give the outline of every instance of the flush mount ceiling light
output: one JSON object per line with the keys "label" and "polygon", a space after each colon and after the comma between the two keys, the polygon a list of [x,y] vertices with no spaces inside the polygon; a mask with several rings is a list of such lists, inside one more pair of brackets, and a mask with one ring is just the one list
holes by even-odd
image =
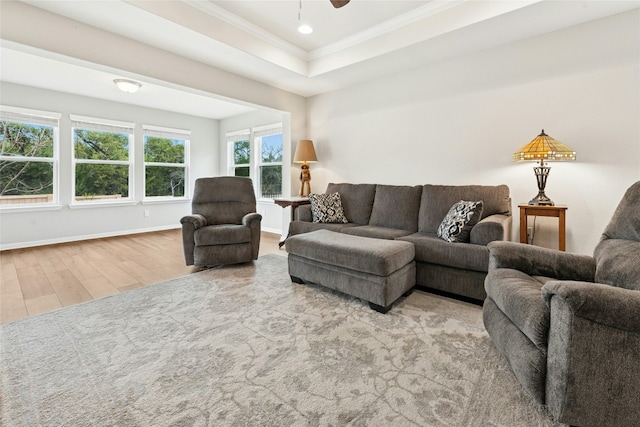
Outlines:
{"label": "flush mount ceiling light", "polygon": [[131,80],[125,79],[115,79],[114,82],[118,89],[124,92],[129,93],[134,93],[138,91],[142,85],[139,82]]}
{"label": "flush mount ceiling light", "polygon": [[313,32],[313,28],[307,24],[301,24],[298,28],[298,32],[302,34],[310,34]]}

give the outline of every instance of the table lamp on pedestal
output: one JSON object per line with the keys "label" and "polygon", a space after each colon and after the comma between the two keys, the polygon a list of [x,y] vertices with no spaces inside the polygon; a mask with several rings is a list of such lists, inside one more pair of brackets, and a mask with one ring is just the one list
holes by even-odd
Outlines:
{"label": "table lamp on pedestal", "polygon": [[[301,163],[301,172],[300,174],[301,186],[299,195],[302,197],[311,193],[310,184],[311,177],[310,170],[308,163],[313,163],[317,162],[317,158],[312,140],[300,140],[296,148],[295,154],[293,159],[294,163]],[[306,195],[305,193],[305,186],[306,188]]]}
{"label": "table lamp on pedestal", "polygon": [[533,168],[535,173],[539,192],[533,199],[528,202],[529,205],[554,206],[554,202],[547,197],[544,192],[548,176],[551,168],[545,165],[544,161],[571,161],[576,160],[576,152],[571,148],[561,143],[550,137],[542,130],[541,134],[513,154],[514,161],[539,161],[540,165]]}

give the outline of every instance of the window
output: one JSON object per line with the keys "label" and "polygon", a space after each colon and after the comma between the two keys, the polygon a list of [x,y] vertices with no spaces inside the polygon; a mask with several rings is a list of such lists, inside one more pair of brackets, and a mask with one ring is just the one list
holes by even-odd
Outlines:
{"label": "window", "polygon": [[256,188],[257,198],[275,198],[282,195],[282,174],[283,142],[282,129],[280,124],[226,134],[229,147],[230,158],[229,165],[229,175],[251,177]]}
{"label": "window", "polygon": [[186,195],[188,147],[190,132],[188,131],[143,126],[144,138],[145,191],[145,198],[158,197],[182,198]]}
{"label": "window", "polygon": [[58,145],[58,131],[59,115],[52,113],[41,112],[9,107],[3,107],[0,111],[0,122],[3,132],[0,138],[0,205],[4,207],[20,205],[52,204],[57,203]]}
{"label": "window", "polygon": [[230,174],[233,176],[251,177],[251,149],[250,134],[248,130],[241,132],[227,135],[227,139],[232,157]]}
{"label": "window", "polygon": [[131,180],[133,164],[132,160],[133,124],[72,116],[72,126],[74,161],[74,196],[76,202],[99,202],[131,199],[132,179]]}
{"label": "window", "polygon": [[258,181],[260,185],[258,195],[262,198],[274,198],[282,196],[282,156],[283,152],[282,133],[281,128],[256,131],[255,136],[256,145],[258,152]]}

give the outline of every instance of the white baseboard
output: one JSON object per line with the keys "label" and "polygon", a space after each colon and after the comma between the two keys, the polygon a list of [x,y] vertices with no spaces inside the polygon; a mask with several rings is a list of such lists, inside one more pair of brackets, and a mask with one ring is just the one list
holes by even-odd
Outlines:
{"label": "white baseboard", "polygon": [[113,237],[128,235],[144,233],[158,231],[162,231],[181,228],[181,225],[173,225],[156,227],[140,229],[119,231],[106,233],[100,233],[88,235],[73,236],[60,238],[43,240],[8,244],[4,244],[0,246],[0,251],[48,245],[74,242],[78,241],[95,239]]}
{"label": "white baseboard", "polygon": [[[57,244],[74,242],[79,241],[112,237],[136,234],[174,229],[180,229],[182,225],[171,225],[165,226],[122,231],[105,233],[100,233],[89,235],[84,235],[67,237],[35,241],[14,243],[10,244],[4,244],[0,246],[0,251],[33,247]],[[281,230],[269,228],[262,228],[262,231],[281,235]]]}

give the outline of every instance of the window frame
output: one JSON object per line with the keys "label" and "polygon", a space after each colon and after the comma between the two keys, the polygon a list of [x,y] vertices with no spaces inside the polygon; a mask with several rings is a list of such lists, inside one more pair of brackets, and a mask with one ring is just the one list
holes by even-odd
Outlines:
{"label": "window frame", "polygon": [[[189,200],[190,190],[189,181],[190,183],[190,149],[191,131],[182,129],[168,128],[150,125],[142,125],[143,164],[143,170],[142,174],[143,184],[143,202],[148,203],[170,201],[180,201]],[[176,197],[172,196],[147,196],[146,191],[146,175],[147,167],[171,167],[184,169],[184,192],[183,196]],[[147,136],[151,136],[170,139],[179,139],[184,141],[184,158],[182,163],[147,162],[145,157],[146,139]]]}
{"label": "window frame", "polygon": [[[130,122],[125,122],[108,119],[90,117],[74,115],[70,115],[71,122],[70,127],[71,159],[72,168],[71,175],[71,201],[69,205],[70,208],[114,205],[127,205],[136,204],[134,196],[135,186],[135,124]],[[99,164],[128,166],[128,196],[117,199],[106,199],[78,201],[76,193],[76,173],[78,164],[91,164],[95,165]],[[108,160],[80,159],[76,158],[75,135],[75,129],[128,134],[128,160]]]}
{"label": "window frame", "polygon": [[5,161],[31,163],[31,162],[42,163],[50,163],[52,166],[52,186],[51,201],[39,203],[22,203],[0,204],[0,211],[56,210],[61,208],[60,201],[59,169],[60,165],[60,125],[61,113],[2,105],[0,105],[0,120],[30,125],[46,126],[52,128],[52,134],[53,144],[51,157],[19,156],[14,156],[0,155],[0,160]]}
{"label": "window frame", "polygon": [[[282,123],[272,124],[230,132],[226,132],[227,149],[228,157],[227,155],[228,176],[235,176],[235,168],[240,167],[249,167],[249,177],[252,179],[254,190],[257,200],[264,201],[272,201],[275,197],[263,197],[261,189],[261,167],[266,166],[281,166],[281,193],[284,179],[284,137]],[[262,162],[262,138],[264,137],[278,134],[283,135],[282,148],[283,151],[282,160],[278,162]],[[249,141],[250,145],[250,156],[248,164],[236,164],[234,155],[235,143],[241,141]]]}

